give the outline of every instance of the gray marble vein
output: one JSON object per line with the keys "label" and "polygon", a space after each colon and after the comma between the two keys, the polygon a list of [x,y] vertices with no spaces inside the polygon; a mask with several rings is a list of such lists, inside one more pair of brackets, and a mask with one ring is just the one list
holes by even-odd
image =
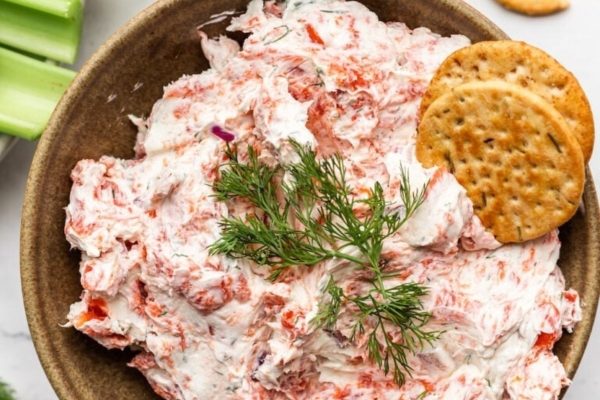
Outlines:
{"label": "gray marble vein", "polygon": [[1,328],[0,329],[0,337],[11,339],[17,339],[22,340],[31,341],[31,337],[29,333],[24,331],[15,331],[13,332],[5,330]]}

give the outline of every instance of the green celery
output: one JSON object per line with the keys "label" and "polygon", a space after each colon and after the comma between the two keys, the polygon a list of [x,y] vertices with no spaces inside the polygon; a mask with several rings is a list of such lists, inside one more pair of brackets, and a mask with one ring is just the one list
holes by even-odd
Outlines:
{"label": "green celery", "polygon": [[30,140],[34,140],[39,137],[58,101],[69,84],[75,76],[75,72],[44,62],[40,61],[0,47],[0,132]]}
{"label": "green celery", "polygon": [[65,19],[74,18],[77,12],[81,7],[81,0],[3,0],[5,1],[40,11],[46,13],[52,14]]}
{"label": "green celery", "polygon": [[[73,63],[76,57],[81,32],[82,14],[82,7],[80,1],[76,2],[72,18],[65,18],[23,6],[27,3],[36,3],[36,0],[19,1],[24,5],[18,5],[16,0],[9,2],[5,0],[0,0],[0,42],[10,47],[39,55],[62,62]],[[38,0],[37,3],[44,3]]]}
{"label": "green celery", "polygon": [[12,389],[6,384],[4,382],[0,381],[0,400],[14,400],[14,393]]}

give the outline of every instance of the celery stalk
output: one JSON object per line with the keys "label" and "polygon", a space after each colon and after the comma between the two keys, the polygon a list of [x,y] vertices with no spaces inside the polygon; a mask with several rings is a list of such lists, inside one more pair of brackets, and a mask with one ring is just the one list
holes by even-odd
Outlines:
{"label": "celery stalk", "polygon": [[5,1],[40,11],[46,13],[52,14],[65,19],[74,18],[78,9],[80,9],[81,0],[3,0]]}
{"label": "celery stalk", "polygon": [[12,389],[6,384],[4,382],[0,381],[0,400],[14,400],[14,393]]}
{"label": "celery stalk", "polygon": [[68,19],[2,0],[0,0],[0,42],[10,47],[72,64],[75,60],[81,31],[82,13],[81,3],[77,1],[76,8],[73,18]]}
{"label": "celery stalk", "polygon": [[42,132],[56,104],[75,75],[75,72],[47,63],[40,61],[0,47],[0,132],[30,140],[37,139]]}

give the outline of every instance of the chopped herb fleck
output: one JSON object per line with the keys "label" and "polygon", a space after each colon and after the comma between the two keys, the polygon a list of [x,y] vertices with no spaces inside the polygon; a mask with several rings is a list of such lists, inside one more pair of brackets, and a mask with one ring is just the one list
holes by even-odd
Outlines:
{"label": "chopped herb fleck", "polygon": [[453,161],[449,152],[444,153],[444,157],[447,162],[451,173],[454,173],[455,171],[455,166]]}
{"label": "chopped herb fleck", "polygon": [[291,29],[286,25],[282,25],[275,28],[276,29],[285,28],[285,32],[281,35],[275,39],[268,41],[263,44],[268,45],[269,45],[279,41],[281,40],[288,35],[291,31]]}
{"label": "chopped herb fleck", "polygon": [[562,153],[562,150],[560,145],[556,139],[552,134],[548,133],[547,134],[547,135],[550,140],[553,144],[559,153]]}

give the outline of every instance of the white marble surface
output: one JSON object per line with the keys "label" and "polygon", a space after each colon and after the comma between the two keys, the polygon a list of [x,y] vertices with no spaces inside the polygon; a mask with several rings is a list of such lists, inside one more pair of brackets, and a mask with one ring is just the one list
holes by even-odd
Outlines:
{"label": "white marble surface", "polygon": [[[0,166],[0,378],[12,383],[20,400],[51,400],[56,398],[41,368],[29,336],[21,298],[18,257],[20,213],[27,171],[35,148],[34,144],[20,141]],[[565,64],[578,76],[588,93],[596,115],[600,115],[600,54],[597,43],[600,39],[600,25],[597,20],[600,15],[600,0],[573,0],[573,7],[568,11],[554,16],[541,18],[527,18],[505,11],[490,0],[470,0],[470,3],[481,10],[514,38],[526,40],[547,50]],[[80,60],[86,60],[100,44],[118,27],[136,12],[153,0],[88,0],[86,6],[86,19]],[[600,395],[600,375],[596,368],[600,368],[600,317],[597,322],[581,366],[567,395],[566,400],[578,400],[595,399]],[[600,182],[600,151],[596,151],[591,166],[596,182]]]}

